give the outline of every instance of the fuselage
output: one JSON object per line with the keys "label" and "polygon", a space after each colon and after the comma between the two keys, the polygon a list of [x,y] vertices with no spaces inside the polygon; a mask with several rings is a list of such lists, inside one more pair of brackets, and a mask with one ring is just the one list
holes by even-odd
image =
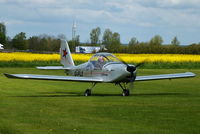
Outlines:
{"label": "fuselage", "polygon": [[[128,82],[130,81],[129,76],[130,78],[130,72],[127,71],[127,66],[120,62],[109,62],[105,64],[101,67],[95,67],[95,63],[94,65],[91,61],[88,61],[88,62],[81,64],[77,66],[76,66],[67,72],[70,75],[76,76],[93,77],[100,77],[102,78],[104,82],[109,82],[113,83],[122,82]],[[135,70],[134,75],[136,75],[136,71]]]}

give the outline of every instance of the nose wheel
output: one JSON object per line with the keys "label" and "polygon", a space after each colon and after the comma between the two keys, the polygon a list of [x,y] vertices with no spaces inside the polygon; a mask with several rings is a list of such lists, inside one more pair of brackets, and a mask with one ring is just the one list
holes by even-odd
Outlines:
{"label": "nose wheel", "polygon": [[122,89],[122,96],[129,96],[130,94],[130,92],[128,88],[127,88],[125,83],[123,83],[123,86],[121,83],[117,83]]}
{"label": "nose wheel", "polygon": [[130,94],[129,90],[127,89],[123,89],[122,96],[129,96]]}

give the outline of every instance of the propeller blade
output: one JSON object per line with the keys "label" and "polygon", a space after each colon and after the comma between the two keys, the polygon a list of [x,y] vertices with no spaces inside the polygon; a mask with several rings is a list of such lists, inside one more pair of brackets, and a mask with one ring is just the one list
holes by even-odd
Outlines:
{"label": "propeller blade", "polygon": [[129,66],[122,58],[118,56],[118,58],[122,63],[128,67]]}
{"label": "propeller blade", "polygon": [[139,63],[136,65],[135,66],[136,68],[140,66],[145,64],[146,62],[145,61],[140,63]]}
{"label": "propeller blade", "polygon": [[130,82],[129,89],[130,90],[132,90],[134,85],[133,82],[134,81]]}
{"label": "propeller blade", "polygon": [[145,64],[146,62],[146,60],[142,62],[137,64],[134,66],[127,65],[129,64],[124,61],[125,60],[120,59],[123,64],[126,65],[127,69],[128,72],[129,70],[130,74],[130,81],[129,90],[132,90],[134,85],[134,81],[136,76],[134,76],[134,73],[136,69],[140,66]]}
{"label": "propeller blade", "polygon": [[132,72],[131,71],[130,84],[129,89],[132,90],[133,88],[134,77],[134,73]]}
{"label": "propeller blade", "polygon": [[122,63],[128,67],[129,66],[125,61],[121,60]]}

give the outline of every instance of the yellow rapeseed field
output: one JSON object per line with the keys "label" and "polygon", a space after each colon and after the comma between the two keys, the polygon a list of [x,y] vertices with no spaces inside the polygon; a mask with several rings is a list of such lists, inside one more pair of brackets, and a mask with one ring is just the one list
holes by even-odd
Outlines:
{"label": "yellow rapeseed field", "polygon": [[[172,62],[170,63],[177,62],[200,62],[200,55],[192,55],[174,54],[115,54],[118,58],[124,60],[125,62],[132,63],[139,63],[144,61],[147,62]],[[36,61],[59,61],[60,59],[60,58],[59,54],[38,54],[30,53],[18,52],[15,52],[11,53],[0,53],[0,61],[5,61],[9,62],[10,61],[29,61],[27,62]],[[76,61],[85,61],[89,60],[92,55],[93,54],[72,54],[73,59]]]}
{"label": "yellow rapeseed field", "polygon": [[172,63],[177,62],[200,62],[200,55],[194,55],[178,54],[116,54],[117,57],[119,57],[125,61],[129,63],[139,63],[144,61],[147,62],[168,62]]}

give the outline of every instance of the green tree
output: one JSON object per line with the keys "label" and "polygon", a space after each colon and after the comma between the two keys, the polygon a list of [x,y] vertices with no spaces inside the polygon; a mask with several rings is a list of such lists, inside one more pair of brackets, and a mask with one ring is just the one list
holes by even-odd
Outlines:
{"label": "green tree", "polygon": [[114,46],[119,46],[121,44],[120,41],[120,34],[116,32],[114,32],[112,36],[112,44],[116,45]]}
{"label": "green tree", "polygon": [[120,44],[121,46],[120,39],[120,34],[116,32],[112,33],[113,32],[109,29],[106,29],[104,32],[102,42],[103,46],[104,44],[106,48],[111,52],[117,52],[119,49]]}
{"label": "green tree", "polygon": [[52,44],[51,51],[58,52],[59,52],[60,48],[60,39],[54,39],[53,41],[52,39]]}
{"label": "green tree", "polygon": [[139,47],[142,47],[137,44],[139,44],[138,40],[134,37],[133,36],[129,42],[128,46],[126,47],[128,48],[127,51],[129,53],[137,53]]}
{"label": "green tree", "polygon": [[102,40],[102,44],[106,46],[106,47],[110,45],[112,41],[112,31],[110,29],[106,29],[104,32]]}
{"label": "green tree", "polygon": [[101,33],[101,29],[98,27],[93,29],[92,29],[90,33],[90,36],[91,44],[98,44],[100,42],[99,38]]}
{"label": "green tree", "polygon": [[14,49],[15,48],[21,50],[25,50],[29,47],[28,46],[26,38],[26,34],[23,32],[21,32],[15,36],[12,41]]}
{"label": "green tree", "polygon": [[75,40],[70,40],[68,41],[69,47],[71,52],[75,52],[76,46],[80,45],[80,36],[78,35],[73,39]]}
{"label": "green tree", "polygon": [[119,48],[121,44],[120,41],[120,34],[116,32],[115,31],[112,35],[111,42],[109,46],[108,44],[108,49],[112,52],[119,52]]}
{"label": "green tree", "polygon": [[180,42],[179,42],[177,37],[176,36],[172,39],[171,44],[171,45],[175,46],[179,46],[180,44]]}
{"label": "green tree", "polygon": [[158,46],[162,45],[163,41],[162,37],[159,35],[155,35],[150,41],[150,45],[153,46]]}
{"label": "green tree", "polygon": [[129,44],[129,47],[139,44],[138,40],[134,37],[132,37],[131,40],[130,39],[128,46]]}
{"label": "green tree", "polygon": [[29,49],[34,51],[35,50],[40,50],[40,44],[39,40],[40,40],[38,36],[33,36],[29,38],[28,41],[28,45]]}
{"label": "green tree", "polygon": [[58,52],[60,47],[60,37],[55,38],[54,36],[51,36],[44,34],[45,35],[35,36],[30,37],[28,41],[29,49],[33,51],[51,51]]}
{"label": "green tree", "polygon": [[12,49],[13,48],[12,45],[12,40],[8,35],[6,38],[6,44],[4,44],[4,49]]}
{"label": "green tree", "polygon": [[6,43],[6,27],[4,23],[2,21],[0,24],[0,43],[5,45]]}

